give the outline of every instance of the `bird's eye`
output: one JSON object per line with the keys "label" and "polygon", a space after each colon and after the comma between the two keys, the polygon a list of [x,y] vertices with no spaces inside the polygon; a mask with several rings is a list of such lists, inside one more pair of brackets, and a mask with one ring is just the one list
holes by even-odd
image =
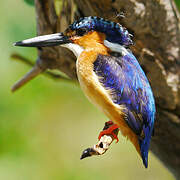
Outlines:
{"label": "bird's eye", "polygon": [[78,36],[82,36],[88,31],[86,29],[78,29],[77,28],[76,33]]}

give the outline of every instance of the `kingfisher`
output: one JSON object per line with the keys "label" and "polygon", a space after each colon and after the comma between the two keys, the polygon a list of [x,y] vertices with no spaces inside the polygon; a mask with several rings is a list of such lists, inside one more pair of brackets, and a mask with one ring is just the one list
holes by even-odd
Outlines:
{"label": "kingfisher", "polygon": [[80,85],[87,98],[105,114],[109,118],[111,125],[109,128],[104,130],[100,133],[99,138],[106,134],[112,135],[118,140],[113,131],[118,128],[121,132],[123,136],[127,137],[133,144],[141,158],[145,167],[148,168],[148,153],[150,145],[151,137],[153,135],[155,114],[155,103],[151,87],[147,78],[136,58],[129,49],[129,48],[133,43],[131,36],[127,29],[120,24],[99,17],[91,16],[81,18],[73,22],[63,33],[59,33],[40,36],[14,43],[15,46],[36,47],[60,46],[65,47],[72,51],[77,58],[76,63],[77,74]]}

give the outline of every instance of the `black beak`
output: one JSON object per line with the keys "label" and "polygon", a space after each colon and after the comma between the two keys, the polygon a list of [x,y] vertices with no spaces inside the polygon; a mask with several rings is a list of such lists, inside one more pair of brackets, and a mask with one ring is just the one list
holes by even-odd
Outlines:
{"label": "black beak", "polygon": [[64,36],[63,33],[55,33],[57,34],[53,34],[40,36],[33,38],[21,41],[14,43],[15,46],[33,47],[41,47],[56,46],[68,43],[71,43],[72,42],[69,38],[68,36]]}

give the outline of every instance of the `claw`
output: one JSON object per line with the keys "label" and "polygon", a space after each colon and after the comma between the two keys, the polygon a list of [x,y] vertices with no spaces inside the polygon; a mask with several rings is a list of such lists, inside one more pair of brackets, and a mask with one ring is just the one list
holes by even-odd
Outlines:
{"label": "claw", "polygon": [[113,124],[112,121],[108,121],[107,123],[106,121],[107,125],[111,125],[109,128],[105,129],[104,130],[100,132],[98,139],[100,140],[102,136],[107,135],[111,135],[115,138],[113,139],[116,139],[116,144],[119,140],[117,136],[114,132],[114,130],[118,129],[120,127],[116,124]]}

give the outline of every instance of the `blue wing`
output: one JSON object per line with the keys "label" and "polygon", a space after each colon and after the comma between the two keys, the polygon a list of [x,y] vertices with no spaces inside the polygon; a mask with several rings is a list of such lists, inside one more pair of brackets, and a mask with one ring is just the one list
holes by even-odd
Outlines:
{"label": "blue wing", "polygon": [[99,55],[94,63],[94,71],[99,78],[99,80],[104,87],[111,90],[111,97],[114,103],[125,106],[126,107],[124,111],[126,115],[125,119],[128,125],[138,136],[141,153],[144,165],[147,167],[148,162],[148,153],[151,136],[153,131],[155,112],[155,104],[154,99],[150,85],[146,77],[137,60],[129,51],[126,55],[119,57]]}

